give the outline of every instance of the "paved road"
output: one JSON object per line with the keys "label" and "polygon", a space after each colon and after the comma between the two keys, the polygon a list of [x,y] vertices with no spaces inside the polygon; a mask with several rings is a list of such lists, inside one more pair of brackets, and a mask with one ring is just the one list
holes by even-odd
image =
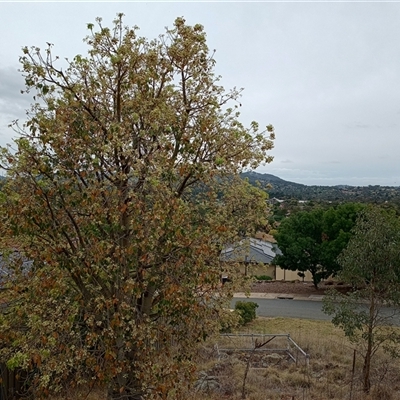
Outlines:
{"label": "paved road", "polygon": [[[330,321],[331,317],[322,312],[322,302],[318,301],[281,299],[263,299],[253,298],[249,299],[245,298],[234,298],[230,306],[234,308],[236,301],[251,301],[256,302],[259,306],[256,311],[258,316],[269,317],[279,317],[296,318],[318,320],[325,320]],[[398,313],[392,320],[393,324],[400,326],[400,314]],[[383,312],[387,315],[391,315],[393,311],[392,309],[387,309]]]}
{"label": "paved road", "polygon": [[298,318],[320,320],[331,320],[331,318],[322,312],[322,302],[318,301],[296,300],[266,299],[259,299],[255,298],[249,299],[243,298],[234,298],[230,306],[234,308],[236,301],[249,301],[256,302],[259,306],[257,309],[257,315],[265,317],[281,317]]}

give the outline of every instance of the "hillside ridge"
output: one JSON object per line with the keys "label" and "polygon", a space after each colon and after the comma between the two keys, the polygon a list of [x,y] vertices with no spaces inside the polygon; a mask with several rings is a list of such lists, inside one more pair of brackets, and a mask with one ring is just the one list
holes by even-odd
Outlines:
{"label": "hillside ridge", "polygon": [[260,173],[253,171],[240,174],[243,178],[247,178],[250,184],[259,186],[268,193],[270,198],[288,199],[341,202],[346,201],[383,203],[384,202],[393,202],[400,203],[400,187],[373,185],[364,186],[338,185],[333,186],[313,185],[308,185],[287,181],[274,175],[266,173]]}

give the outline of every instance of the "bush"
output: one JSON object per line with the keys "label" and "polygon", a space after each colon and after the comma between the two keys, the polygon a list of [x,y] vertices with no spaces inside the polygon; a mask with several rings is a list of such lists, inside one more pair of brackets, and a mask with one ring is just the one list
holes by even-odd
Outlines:
{"label": "bush", "polygon": [[269,281],[273,279],[270,276],[266,275],[258,275],[260,276],[255,276],[255,279],[262,281]]}
{"label": "bush", "polygon": [[240,321],[241,325],[244,325],[252,321],[256,318],[256,310],[259,306],[257,303],[253,302],[238,301],[235,305],[235,309],[238,313],[240,317]]}
{"label": "bush", "polygon": [[237,326],[241,324],[241,317],[239,313],[237,312],[231,312],[234,310],[229,309],[225,309],[220,316],[220,332],[223,333],[229,333],[233,331],[231,330],[237,327]]}

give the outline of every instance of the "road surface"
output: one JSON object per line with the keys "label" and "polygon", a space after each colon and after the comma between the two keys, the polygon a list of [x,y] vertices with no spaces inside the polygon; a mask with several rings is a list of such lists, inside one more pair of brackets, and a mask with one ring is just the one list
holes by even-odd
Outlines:
{"label": "road surface", "polygon": [[257,303],[259,306],[256,311],[258,316],[269,317],[281,317],[296,318],[320,320],[331,320],[331,318],[322,312],[322,302],[318,301],[274,299],[260,299],[254,298],[250,299],[244,298],[234,298],[230,306],[234,308],[236,301],[249,301]]}
{"label": "road surface", "polygon": [[[277,317],[296,318],[316,320],[323,320],[330,321],[331,317],[322,312],[322,307],[323,303],[320,301],[298,300],[284,299],[266,299],[250,298],[252,299],[244,298],[234,298],[231,303],[231,308],[234,308],[236,301],[249,301],[256,302],[259,306],[256,311],[258,316],[267,317]],[[393,319],[395,325],[400,325],[400,316],[399,312]],[[392,310],[388,308],[385,312],[386,315],[392,314]]]}

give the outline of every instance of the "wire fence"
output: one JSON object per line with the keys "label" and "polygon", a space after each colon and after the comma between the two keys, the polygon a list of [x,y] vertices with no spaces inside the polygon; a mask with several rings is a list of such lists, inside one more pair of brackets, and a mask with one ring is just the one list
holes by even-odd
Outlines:
{"label": "wire fence", "polygon": [[214,347],[218,358],[223,358],[235,352],[244,352],[267,353],[271,354],[276,353],[286,355],[296,364],[301,363],[307,366],[309,365],[309,354],[304,351],[290,336],[290,334],[229,334],[220,335]]}

